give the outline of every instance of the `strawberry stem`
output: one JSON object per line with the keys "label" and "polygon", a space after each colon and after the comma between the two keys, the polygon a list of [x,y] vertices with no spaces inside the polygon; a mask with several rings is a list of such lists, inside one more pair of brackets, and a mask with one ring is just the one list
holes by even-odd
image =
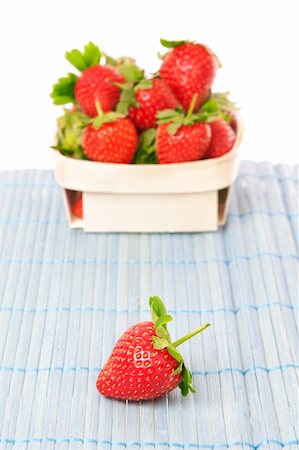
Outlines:
{"label": "strawberry stem", "polygon": [[195,106],[198,96],[198,94],[195,94],[192,99],[190,103],[188,111],[185,119],[186,123],[188,123],[189,122]]}
{"label": "strawberry stem", "polygon": [[103,116],[103,111],[102,109],[99,101],[97,97],[95,100],[95,106],[99,117],[102,118]]}
{"label": "strawberry stem", "polygon": [[201,332],[207,328],[212,324],[210,323],[206,323],[197,329],[183,337],[172,343],[172,346],[177,347],[197,334]]}

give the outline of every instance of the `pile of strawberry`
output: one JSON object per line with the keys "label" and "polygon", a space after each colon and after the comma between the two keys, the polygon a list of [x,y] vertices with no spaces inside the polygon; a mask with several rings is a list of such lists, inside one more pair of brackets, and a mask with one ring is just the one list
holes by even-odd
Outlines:
{"label": "pile of strawberry", "polygon": [[66,53],[66,59],[80,72],[80,76],[70,73],[56,82],[50,95],[56,105],[74,104],[71,109],[65,109],[63,116],[58,119],[57,142],[55,148],[65,155],[99,162],[148,164],[159,163],[178,163],[222,156],[231,150],[235,141],[236,125],[234,105],[228,99],[226,94],[212,93],[211,89],[219,63],[215,55],[204,45],[186,41],[167,41],[161,38],[161,44],[169,50],[163,58],[159,72],[149,78],[145,77],[143,70],[138,67],[133,59],[126,57],[115,59],[101,52],[99,48],[92,43],[86,45],[83,52],[75,50]]}

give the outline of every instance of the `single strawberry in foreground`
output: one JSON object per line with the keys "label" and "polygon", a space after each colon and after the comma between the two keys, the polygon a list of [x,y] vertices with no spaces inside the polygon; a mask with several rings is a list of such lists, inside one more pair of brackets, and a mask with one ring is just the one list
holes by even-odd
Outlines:
{"label": "single strawberry in foreground", "polygon": [[183,107],[186,112],[188,110],[193,96],[197,93],[197,101],[194,108],[195,112],[201,104],[205,101],[209,94],[214,80],[219,63],[216,57],[206,46],[192,42],[180,41],[168,41],[161,39],[160,41],[163,46],[173,49],[164,57],[160,70],[160,75],[168,84]]}
{"label": "single strawberry in foreground", "polygon": [[192,111],[197,99],[196,94],[192,101],[188,112],[186,116],[179,110],[172,111],[168,110],[163,111],[158,114],[159,119],[158,121],[159,125],[156,134],[156,150],[159,163],[175,163],[193,161],[199,160],[203,157],[209,146],[211,138],[211,130],[209,124],[204,122],[208,117],[204,114],[193,114]]}
{"label": "single strawberry in foreground", "polygon": [[192,382],[192,374],[185,366],[182,355],[178,352],[177,347],[190,338],[207,328],[211,323],[206,324],[184,337],[172,343],[166,324],[172,320],[160,298],[154,295],[149,301],[152,314],[152,322],[147,321],[138,323],[132,326],[123,334],[114,347],[110,356],[97,378],[96,386],[100,393],[106,396],[126,400],[148,400],[164,396],[179,386],[184,397],[190,392],[195,392]]}
{"label": "single strawberry in foreground", "polygon": [[212,133],[211,140],[210,144],[203,158],[212,158],[219,157],[229,152],[232,148],[235,142],[236,136],[234,131],[230,125],[222,118],[216,118],[210,125]]}
{"label": "single strawberry in foreground", "polygon": [[121,90],[115,83],[123,83],[125,80],[116,68],[109,65],[99,65],[102,55],[100,49],[91,42],[85,46],[84,51],[74,50],[65,53],[66,59],[78,70],[82,73],[80,77],[70,73],[66,78],[60,78],[54,86],[51,95],[55,104],[78,103],[83,112],[90,117],[94,117],[98,114],[95,105],[96,99],[100,103],[102,110],[106,112],[113,110],[118,102]]}
{"label": "single strawberry in foreground", "polygon": [[97,104],[99,115],[86,128],[82,137],[82,145],[84,153],[90,160],[102,162],[119,163],[131,163],[133,159],[136,150],[138,138],[136,130],[133,124],[129,119],[118,113],[114,112],[103,114],[98,103]]}
{"label": "single strawberry in foreground", "polygon": [[74,202],[72,206],[72,214],[81,219],[83,218],[83,202],[82,193],[78,193]]}
{"label": "single strawberry in foreground", "polygon": [[129,116],[135,125],[140,130],[144,130],[150,128],[154,128],[157,124],[157,113],[162,110],[169,109],[174,109],[179,106],[179,102],[166,82],[163,79],[155,78],[153,80],[149,80],[149,87],[144,88],[136,86],[135,89],[135,101],[138,105],[129,108]]}

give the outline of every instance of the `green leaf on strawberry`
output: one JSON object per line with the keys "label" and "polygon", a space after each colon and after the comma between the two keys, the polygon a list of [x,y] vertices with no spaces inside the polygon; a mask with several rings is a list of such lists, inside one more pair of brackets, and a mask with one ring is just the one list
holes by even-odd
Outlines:
{"label": "green leaf on strawberry", "polygon": [[[141,72],[144,72],[136,66],[122,66],[127,72],[127,74],[122,73],[127,82],[122,84],[116,84],[122,89],[118,105],[117,103],[116,111],[124,114],[128,113],[130,107],[138,107],[138,102],[136,101],[135,94],[138,90],[145,89],[150,89],[152,86],[152,80],[142,79],[140,81]],[[135,71],[134,67],[137,68]]]}
{"label": "green leaf on strawberry", "polygon": [[134,87],[135,91],[146,89],[148,89],[152,88],[153,84],[152,80],[147,79],[143,79]]}
{"label": "green leaf on strawberry", "polygon": [[78,159],[87,159],[83,152],[81,139],[84,128],[89,122],[89,118],[79,111],[64,109],[64,115],[57,119],[57,124],[56,145],[51,147],[57,150],[66,155],[72,155]]}
{"label": "green leaf on strawberry", "polygon": [[114,122],[118,119],[126,117],[125,116],[125,114],[118,111],[112,111],[105,113],[103,113],[102,109],[98,100],[96,100],[95,103],[96,108],[98,115],[92,119],[90,121],[95,129],[100,129],[103,124],[105,123],[109,123]]}
{"label": "green leaf on strawberry", "polygon": [[202,112],[213,113],[215,113],[219,112],[219,107],[218,103],[215,98],[210,98],[208,101],[203,104],[200,110]]}
{"label": "green leaf on strawberry", "polygon": [[190,392],[196,392],[192,384],[192,375],[189,369],[185,365],[182,354],[177,349],[177,347],[205,329],[211,325],[211,323],[207,323],[190,333],[174,342],[171,341],[170,335],[167,329],[167,323],[174,319],[168,314],[165,306],[161,299],[157,296],[154,296],[150,298],[149,302],[152,314],[152,318],[157,336],[153,336],[153,347],[158,350],[167,349],[168,353],[176,360],[179,362],[178,367],[174,370],[173,375],[177,375],[182,373],[182,380],[179,386],[184,397]]}
{"label": "green leaf on strawberry", "polygon": [[161,38],[160,41],[161,45],[167,48],[174,48],[179,46],[185,43],[186,41],[187,40],[170,41],[169,41],[165,39]]}
{"label": "green leaf on strawberry", "polygon": [[91,42],[89,42],[84,48],[84,54],[83,52],[84,59],[89,68],[90,67],[99,64],[101,59],[102,54],[98,46],[97,46]]}
{"label": "green leaf on strawberry", "polygon": [[88,68],[99,64],[101,59],[102,54],[99,48],[91,42],[90,42],[84,47],[84,51],[82,52],[76,49],[70,51],[65,53],[66,59],[76,68],[81,72],[82,72]]}
{"label": "green leaf on strawberry", "polygon": [[156,150],[155,142],[156,130],[153,128],[149,128],[148,130],[144,131],[141,135],[140,141],[133,162],[136,164],[156,164],[157,162],[156,154],[155,150]]}
{"label": "green leaf on strawberry", "polygon": [[234,102],[232,102],[229,98],[229,92],[223,92],[225,93],[217,92],[216,92],[211,94],[210,100],[217,102],[218,108],[222,111],[231,112],[229,113],[234,113],[238,112],[239,109]]}
{"label": "green leaf on strawberry", "polygon": [[69,73],[67,77],[59,78],[56,84],[54,84],[50,97],[52,98],[55,105],[62,105],[70,103],[77,104],[74,95],[74,87],[76,83],[78,78],[75,74]]}
{"label": "green leaf on strawberry", "polygon": [[135,99],[135,95],[133,87],[133,83],[125,83],[127,84],[123,85],[122,90],[120,95],[120,99],[117,105],[116,110],[116,111],[120,113],[127,114],[130,107],[135,105],[136,107],[137,103]]}
{"label": "green leaf on strawberry", "polygon": [[200,109],[200,113],[205,113],[214,120],[215,117],[219,117],[223,119],[228,123],[231,123],[232,115],[236,113],[239,109],[229,98],[229,92],[219,93],[221,92],[217,92],[211,94],[210,98],[202,105]]}
{"label": "green leaf on strawberry", "polygon": [[117,60],[109,55],[105,54],[104,53],[105,60],[105,64],[108,65],[112,65],[110,66],[116,67],[117,65]]}
{"label": "green leaf on strawberry", "polygon": [[170,135],[175,135],[182,125],[192,125],[198,122],[207,122],[215,118],[218,112],[216,114],[215,112],[211,113],[206,112],[192,113],[197,99],[197,95],[194,95],[186,115],[181,107],[179,107],[174,110],[166,110],[158,112],[158,124],[169,123],[168,127],[168,131]]}
{"label": "green leaf on strawberry", "polygon": [[197,99],[196,93],[193,97],[186,115],[181,107],[179,107],[174,110],[169,110],[169,109],[158,112],[158,124],[169,123],[168,130],[169,134],[175,135],[182,125],[191,125],[200,122],[211,122],[220,117],[230,123],[231,117],[228,112],[234,112],[236,109],[235,105],[228,99],[228,93],[217,93],[211,95],[209,99],[203,104],[199,111],[194,113],[193,110]]}
{"label": "green leaf on strawberry", "polygon": [[137,83],[141,81],[143,79],[144,75],[144,71],[134,64],[123,64],[118,67],[118,69],[121,74],[125,79],[127,82],[132,83]]}
{"label": "green leaf on strawberry", "polygon": [[168,128],[168,132],[172,135],[176,134],[176,133],[183,124],[183,121],[179,120],[179,121],[174,122],[169,125]]}

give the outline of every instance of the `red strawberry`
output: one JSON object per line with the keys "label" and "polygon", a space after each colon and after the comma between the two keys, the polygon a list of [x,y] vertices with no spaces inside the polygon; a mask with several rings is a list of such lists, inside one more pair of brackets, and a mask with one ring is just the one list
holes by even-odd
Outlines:
{"label": "red strawberry", "polygon": [[206,158],[212,158],[219,157],[225,154],[231,150],[234,144],[236,136],[232,128],[225,120],[221,118],[216,118],[210,125],[212,133],[211,141],[207,151],[204,156]]}
{"label": "red strawberry", "polygon": [[187,115],[185,115],[178,109],[173,111],[169,110],[162,111],[158,115],[158,126],[156,134],[156,150],[159,163],[175,163],[200,160],[203,157],[210,143],[211,135],[211,130],[209,125],[203,122],[206,118],[206,114],[193,114],[192,112],[198,98],[196,94],[191,101]]}
{"label": "red strawberry", "polygon": [[182,105],[185,111],[187,111],[194,95],[197,94],[197,101],[194,110],[197,110],[199,106],[203,103],[209,94],[213,82],[215,77],[218,64],[217,59],[213,53],[206,47],[200,44],[182,41],[176,41],[172,42],[161,39],[161,43],[168,48],[174,48],[165,56],[160,69],[160,74],[165,80],[172,90]]}
{"label": "red strawberry", "polygon": [[142,130],[155,127],[157,123],[157,112],[166,109],[174,109],[180,104],[168,85],[164,80],[157,78],[152,80],[152,86],[144,89],[136,89],[135,97],[135,101],[137,101],[138,106],[129,108],[129,116],[135,125],[140,130]]}
{"label": "red strawberry", "polygon": [[204,155],[209,145],[211,137],[211,131],[209,125],[205,123],[197,123],[190,125],[182,125],[174,135],[169,132],[169,123],[158,126],[156,137],[157,154],[159,163],[175,163],[200,160]]}
{"label": "red strawberry", "polygon": [[100,393],[106,396],[127,400],[147,400],[163,396],[179,386],[185,397],[189,391],[195,392],[192,384],[192,375],[185,365],[181,354],[175,348],[210,325],[206,324],[178,341],[171,343],[170,336],[167,330],[167,322],[171,321],[172,317],[168,315],[162,300],[158,296],[150,297],[150,305],[154,322],[140,322],[130,327],[117,342],[108,360],[99,374],[96,385]]}
{"label": "red strawberry", "polygon": [[130,120],[126,118],[118,118],[114,121],[100,123],[99,128],[97,125],[93,124],[88,125],[83,135],[82,142],[83,151],[89,159],[96,161],[116,163],[131,163],[135,153],[138,139],[136,129]]}
{"label": "red strawberry", "polygon": [[95,105],[96,99],[101,106],[102,110],[106,112],[113,110],[118,102],[121,90],[115,83],[123,83],[125,80],[116,68],[109,65],[99,65],[102,55],[100,49],[92,43],[88,43],[84,48],[83,52],[76,49],[66,53],[66,59],[77,69],[82,73],[80,77],[71,73],[66,78],[60,78],[53,88],[51,95],[55,104],[60,105],[70,103],[78,103],[83,112],[90,117],[94,117],[98,114]]}
{"label": "red strawberry", "polygon": [[82,193],[78,193],[78,194],[72,206],[72,214],[81,219],[83,218],[83,206]]}
{"label": "red strawberry", "polygon": [[98,114],[95,105],[96,98],[99,102],[103,111],[106,112],[113,110],[118,102],[120,94],[120,88],[114,84],[115,82],[120,83],[124,83],[124,78],[120,75],[116,69],[110,66],[101,66],[97,65],[89,68],[83,72],[81,76],[77,81],[75,85],[74,92],[76,100],[83,111],[87,115],[90,117],[94,117]]}

